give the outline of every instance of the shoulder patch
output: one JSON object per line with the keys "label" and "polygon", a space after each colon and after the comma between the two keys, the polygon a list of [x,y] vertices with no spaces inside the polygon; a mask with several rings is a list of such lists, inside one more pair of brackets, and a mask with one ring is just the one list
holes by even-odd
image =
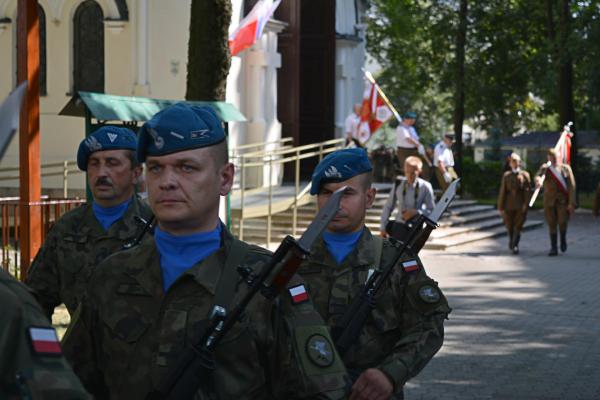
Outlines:
{"label": "shoulder patch", "polygon": [[33,352],[38,355],[47,356],[49,355],[58,356],[62,355],[62,351],[59,342],[56,332],[52,327],[36,327],[32,326],[28,328],[28,333]]}
{"label": "shoulder patch", "polygon": [[320,334],[314,334],[307,339],[305,349],[308,358],[312,363],[321,368],[325,368],[333,365],[335,358],[335,354],[331,342],[324,336]]}
{"label": "shoulder patch", "polygon": [[410,260],[404,261],[402,262],[402,266],[405,272],[410,272],[417,271],[420,267],[416,259],[412,259]]}
{"label": "shoulder patch", "polygon": [[294,305],[300,304],[305,302],[308,301],[308,293],[303,283],[299,285],[288,288],[288,291],[291,297],[292,301]]}
{"label": "shoulder patch", "polygon": [[420,299],[424,302],[430,304],[436,304],[440,301],[441,297],[440,292],[438,288],[428,284],[426,284],[421,286],[418,290],[418,294]]}

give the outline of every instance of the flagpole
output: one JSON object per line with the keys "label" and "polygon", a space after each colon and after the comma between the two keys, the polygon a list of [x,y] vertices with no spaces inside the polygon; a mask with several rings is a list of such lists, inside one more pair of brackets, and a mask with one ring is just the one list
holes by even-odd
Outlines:
{"label": "flagpole", "polygon": [[371,73],[363,68],[364,69],[362,69],[368,81],[375,85],[376,88],[379,94],[390,109],[396,118],[398,122],[402,122],[402,119],[397,111],[391,102],[387,97],[385,94],[377,84]]}
{"label": "flagpole", "polygon": [[[566,141],[567,136],[570,135],[572,136],[574,134],[570,131],[570,127],[574,124],[571,120],[563,128],[563,130],[554,148],[555,152],[558,151],[561,142]],[[529,207],[532,207],[536,199],[537,198],[542,187],[545,179],[545,173],[540,180],[540,186],[536,188],[532,195],[529,203]],[[550,166],[550,162],[548,162],[546,166]]]}

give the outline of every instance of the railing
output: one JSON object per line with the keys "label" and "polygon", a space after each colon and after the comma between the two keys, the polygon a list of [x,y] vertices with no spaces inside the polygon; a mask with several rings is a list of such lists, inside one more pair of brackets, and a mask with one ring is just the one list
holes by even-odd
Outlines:
{"label": "railing", "polygon": [[[66,161],[61,162],[42,164],[41,167],[41,176],[42,178],[46,177],[61,176],[63,177],[63,197],[68,198],[68,179],[70,174],[77,174],[85,172],[80,170],[75,166],[77,165],[76,161],[64,160]],[[7,173],[9,175],[0,176],[0,181],[19,181],[19,176],[18,172],[21,168],[17,167],[6,167],[4,168],[0,168],[0,174]],[[74,166],[76,168],[70,168]],[[13,173],[17,172],[17,174]]]}
{"label": "railing", "polygon": [[32,210],[38,210],[41,214],[42,226],[41,224],[42,243],[53,225],[63,214],[72,209],[85,203],[85,200],[75,199],[46,200],[24,204],[20,202],[18,197],[0,198],[0,221],[2,246],[1,255],[1,260],[2,268],[16,277],[20,277],[20,239],[19,235],[20,229],[20,210],[22,206],[28,207]]}
{"label": "railing", "polygon": [[[319,162],[327,154],[344,147],[345,139],[341,138],[318,143],[269,151],[249,152],[239,156],[240,182],[239,186],[240,208],[238,213],[238,236],[242,241],[244,236],[245,202],[246,196],[254,192],[267,190],[267,209],[265,215],[267,219],[267,232],[266,239],[269,244],[271,240],[271,226],[273,210],[273,166],[278,165],[283,165],[287,163],[294,163],[294,194],[289,204],[285,204],[277,210],[292,208],[292,235],[296,235],[297,227],[299,201],[310,191],[310,183],[304,188],[300,189],[300,162],[306,159],[318,157]],[[267,167],[268,183],[265,187],[247,189],[246,184],[246,175],[248,168]]]}

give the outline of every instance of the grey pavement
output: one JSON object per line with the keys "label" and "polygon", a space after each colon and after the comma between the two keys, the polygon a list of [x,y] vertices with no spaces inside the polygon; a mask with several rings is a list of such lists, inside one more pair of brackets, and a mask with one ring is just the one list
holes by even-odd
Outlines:
{"label": "grey pavement", "polygon": [[[509,399],[560,400],[571,399],[600,400],[600,219],[593,219],[589,211],[573,215],[569,228],[567,252],[556,257],[548,257],[549,242],[547,226],[523,233],[520,255],[509,254],[506,237],[495,238],[442,251],[425,250],[420,254],[429,275],[439,282],[453,310],[446,324],[445,342],[442,349],[421,373],[407,384],[405,394],[407,400],[424,399],[454,400],[463,399]],[[540,213],[533,211],[529,218],[544,219]]]}

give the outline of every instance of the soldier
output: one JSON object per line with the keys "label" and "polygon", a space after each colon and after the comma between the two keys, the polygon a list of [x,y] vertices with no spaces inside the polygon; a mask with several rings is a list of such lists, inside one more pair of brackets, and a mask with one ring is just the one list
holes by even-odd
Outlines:
{"label": "soldier", "polygon": [[134,188],[141,173],[141,169],[135,155],[137,140],[135,134],[129,129],[111,126],[105,126],[100,128],[80,143],[77,155],[77,164],[79,169],[86,172],[93,199],[92,202],[68,212],[57,221],[49,233],[42,247],[32,263],[26,283],[35,290],[38,299],[50,321],[56,306],[63,303],[72,316],[82,296],[92,270],[97,264],[109,255],[121,249],[141,232],[144,224],[135,218],[148,219],[150,215],[149,208],[136,197]]}
{"label": "soldier", "polygon": [[574,212],[575,206],[575,179],[572,171],[569,165],[559,162],[554,149],[549,149],[547,155],[548,163],[543,164],[538,171],[536,175],[535,182],[536,188],[541,187],[543,178],[544,199],[543,201],[545,218],[549,228],[550,233],[551,249],[548,255],[555,256],[558,254],[557,247],[557,235],[556,226],[559,225],[560,235],[560,246],[561,252],[565,252],[567,248],[566,234],[569,216]]}
{"label": "soldier", "polygon": [[[226,138],[219,119],[210,107],[199,107],[178,103],[159,112],[141,128],[138,152],[139,162],[146,162],[146,180],[149,203],[157,221],[154,236],[148,234],[137,247],[118,253],[104,261],[95,272],[88,287],[88,292],[64,341],[65,352],[75,371],[92,394],[101,397],[140,399],[160,388],[166,377],[173,374],[178,359],[185,353],[194,352],[190,345],[200,336],[214,305],[228,308],[245,288],[236,269],[240,265],[250,266],[256,271],[270,259],[270,252],[235,239],[218,218],[220,196],[228,195],[233,183],[234,167],[228,160]],[[346,388],[344,365],[335,353],[322,320],[304,295],[294,292],[294,296],[287,293],[276,303],[268,302],[260,296],[253,298],[239,322],[235,324],[215,351],[216,368],[211,375],[212,389],[203,387],[201,396],[213,395],[220,399],[307,398],[341,398]]]}
{"label": "soldier", "polygon": [[[380,231],[382,236],[386,237],[389,235],[399,240],[403,240],[407,231],[406,224],[412,219],[416,217],[420,214],[429,215],[434,207],[434,196],[431,184],[425,180],[419,177],[422,170],[423,163],[418,157],[410,156],[405,160],[404,169],[406,177],[394,186],[383,208],[380,220]],[[389,218],[396,207],[398,212],[394,221],[390,221]]]}
{"label": "soldier", "polygon": [[0,399],[91,399],[63,356],[56,333],[27,287],[14,279],[0,268],[0,302],[2,309],[0,316]]}
{"label": "soldier", "polygon": [[[405,255],[394,271],[354,347],[344,355],[344,362],[355,380],[350,399],[373,399],[402,398],[404,384],[419,372],[442,346],[443,338],[443,321],[450,311],[446,300],[436,282],[428,277],[418,256],[409,252]],[[383,268],[394,260],[398,253],[400,243],[394,239],[384,239],[373,235],[365,225],[366,210],[372,206],[376,191],[371,185],[371,165],[364,149],[345,149],[330,154],[317,165],[312,177],[311,194],[317,195],[317,202],[321,207],[334,191],[346,186],[338,214],[332,220],[325,231],[312,247],[310,258],[301,265],[299,272],[305,280],[317,309],[334,332],[342,316],[367,279],[370,269]]]}
{"label": "soldier", "polygon": [[452,151],[452,145],[454,141],[454,135],[450,133],[446,133],[441,141],[435,146],[434,153],[435,174],[439,185],[444,192],[452,181],[458,178],[456,171],[454,169],[454,159]]}
{"label": "soldier", "polygon": [[520,169],[520,157],[515,153],[510,154],[510,164],[511,170],[504,173],[501,184],[498,200],[498,210],[505,223],[509,236],[509,248],[515,254],[519,253],[519,246],[520,235],[526,216],[530,194],[531,179],[528,172]]}

